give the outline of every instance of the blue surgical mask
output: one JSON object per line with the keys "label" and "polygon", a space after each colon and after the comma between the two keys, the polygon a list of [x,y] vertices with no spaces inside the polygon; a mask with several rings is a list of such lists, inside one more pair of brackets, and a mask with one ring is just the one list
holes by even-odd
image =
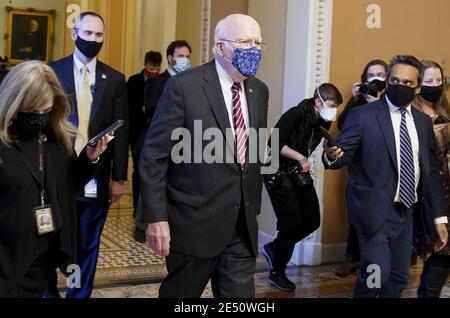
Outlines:
{"label": "blue surgical mask", "polygon": [[234,49],[233,54],[232,61],[229,61],[225,58],[228,62],[232,64],[243,76],[248,77],[253,77],[256,75],[261,59],[261,51],[254,47],[246,49],[240,48],[234,48],[225,42],[224,43]]}
{"label": "blue surgical mask", "polygon": [[190,68],[190,60],[187,58],[185,57],[175,58],[176,64],[172,67],[174,68],[176,72],[181,73],[185,71]]}

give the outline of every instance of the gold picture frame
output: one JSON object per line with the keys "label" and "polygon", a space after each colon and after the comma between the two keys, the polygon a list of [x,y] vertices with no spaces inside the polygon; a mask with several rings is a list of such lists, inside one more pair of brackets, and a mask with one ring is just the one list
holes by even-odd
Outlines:
{"label": "gold picture frame", "polygon": [[38,10],[31,8],[17,8],[6,6],[7,17],[6,22],[5,44],[6,54],[9,59],[9,63],[14,65],[26,60],[40,60],[48,63],[52,59],[54,35],[53,36],[55,11],[51,10],[47,11],[43,10]]}

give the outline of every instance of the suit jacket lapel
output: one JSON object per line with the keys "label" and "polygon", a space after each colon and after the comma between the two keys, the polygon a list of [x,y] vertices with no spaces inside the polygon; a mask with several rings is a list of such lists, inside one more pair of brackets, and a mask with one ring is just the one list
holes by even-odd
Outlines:
{"label": "suit jacket lapel", "polygon": [[99,106],[101,100],[108,81],[108,75],[103,65],[100,61],[97,61],[96,72],[96,80],[95,85],[92,91],[92,95],[93,99],[91,108],[90,117],[90,122],[92,122],[93,121],[98,110]]}
{"label": "suit jacket lapel", "polygon": [[71,55],[66,58],[64,65],[64,72],[58,76],[61,76],[60,80],[64,89],[66,93],[70,99],[71,103],[71,109],[69,117],[69,121],[78,127],[78,118],[77,103],[75,83],[74,76],[74,64],[73,55]]}
{"label": "suit jacket lapel", "polygon": [[428,162],[427,160],[423,160],[423,156],[427,154],[426,149],[427,141],[425,138],[425,134],[421,134],[418,132],[423,131],[425,131],[425,126],[423,122],[419,116],[417,114],[418,111],[413,107],[411,107],[412,115],[414,120],[414,124],[415,124],[418,137],[419,147],[419,160],[422,164],[424,162]]}
{"label": "suit jacket lapel", "polygon": [[208,64],[204,74],[204,82],[203,87],[208,100],[216,120],[222,132],[225,137],[227,143],[233,150],[235,147],[234,139],[230,140],[227,136],[226,131],[232,132],[229,117],[223,95],[222,90],[217,72],[215,68],[215,64],[214,60]]}
{"label": "suit jacket lapel", "polygon": [[380,102],[375,106],[377,107],[376,116],[386,143],[390,156],[396,170],[398,171],[397,159],[395,139],[391,118],[388,105],[383,96]]}

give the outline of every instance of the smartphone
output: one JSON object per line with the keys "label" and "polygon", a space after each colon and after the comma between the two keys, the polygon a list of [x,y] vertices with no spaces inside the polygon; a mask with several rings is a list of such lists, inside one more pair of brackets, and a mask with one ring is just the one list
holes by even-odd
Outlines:
{"label": "smartphone", "polygon": [[322,135],[325,139],[326,140],[329,147],[333,147],[336,146],[336,142],[335,140],[325,128],[321,126],[319,126],[319,129]]}
{"label": "smartphone", "polygon": [[124,124],[124,120],[119,119],[113,124],[91,139],[88,143],[88,146],[93,147],[95,147],[100,139],[106,135],[116,130]]}
{"label": "smartphone", "polygon": [[440,115],[435,119],[433,124],[435,125],[449,123],[450,121],[450,119],[444,116]]}

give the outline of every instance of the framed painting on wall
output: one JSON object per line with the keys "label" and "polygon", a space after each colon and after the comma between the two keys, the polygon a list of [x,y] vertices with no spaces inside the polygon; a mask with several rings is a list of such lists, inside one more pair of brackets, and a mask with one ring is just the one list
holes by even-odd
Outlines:
{"label": "framed painting on wall", "polygon": [[7,14],[5,40],[6,56],[8,56],[10,64],[17,64],[25,60],[39,60],[47,62],[51,61],[53,49],[54,10],[48,11],[37,10],[29,8],[20,8],[6,7]]}

